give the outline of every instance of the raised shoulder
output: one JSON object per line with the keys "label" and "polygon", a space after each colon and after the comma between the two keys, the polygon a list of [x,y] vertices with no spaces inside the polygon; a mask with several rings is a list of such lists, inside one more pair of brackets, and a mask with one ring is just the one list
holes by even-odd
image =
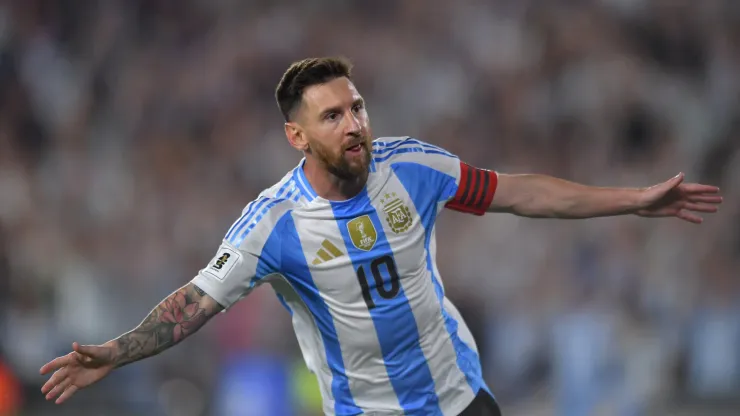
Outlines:
{"label": "raised shoulder", "polygon": [[270,232],[278,223],[282,217],[301,203],[301,194],[292,175],[288,174],[281,181],[261,192],[257,198],[245,206],[239,219],[235,221],[226,234],[224,240],[234,247],[239,248],[247,238],[259,238],[266,239]]}
{"label": "raised shoulder", "polygon": [[402,136],[398,137],[384,137],[376,139],[373,143],[373,162],[377,164],[392,164],[398,162],[413,162],[425,164],[432,163],[436,159],[442,158],[458,160],[456,156],[442,148],[417,139],[409,136]]}
{"label": "raised shoulder", "polygon": [[442,148],[408,136],[396,137],[379,138],[373,142],[373,164],[379,169],[387,167],[397,172],[399,168],[407,170],[411,168],[414,172],[414,176],[427,176],[424,172],[426,168],[445,174],[457,180],[460,170],[460,159],[456,156]]}

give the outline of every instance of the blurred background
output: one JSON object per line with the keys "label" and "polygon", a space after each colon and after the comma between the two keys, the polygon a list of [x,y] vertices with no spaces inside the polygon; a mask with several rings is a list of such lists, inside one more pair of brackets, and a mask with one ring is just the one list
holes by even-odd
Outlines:
{"label": "blurred background", "polygon": [[532,220],[497,214],[481,218],[450,212],[443,215],[438,226],[439,264],[449,296],[459,307],[477,338],[487,381],[509,415],[738,415],[740,406],[740,1],[723,0],[376,0],[371,2],[254,0],[0,0],[0,415],[127,415],[165,416],[318,415],[321,407],[315,380],[304,368],[287,313],[264,286],[187,341],[161,355],[127,367],[58,408],[44,402],[38,368],[48,360],[68,352],[73,341],[99,344],[135,327],[158,301],[191,279],[213,255],[225,233],[246,203],[296,165],[301,156],[288,146],[272,91],[288,64],[303,57],[344,54],[356,63],[355,81],[366,100],[376,136],[410,135],[448,149],[472,164],[511,173],[536,172],[603,186],[647,186],[684,171],[688,180],[719,185],[726,199],[721,211],[699,227],[675,220],[648,220],[630,217],[573,221]]}

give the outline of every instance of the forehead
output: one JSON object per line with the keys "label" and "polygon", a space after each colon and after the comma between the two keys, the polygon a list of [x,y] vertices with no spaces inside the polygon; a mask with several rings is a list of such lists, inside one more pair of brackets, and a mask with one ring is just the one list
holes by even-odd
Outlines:
{"label": "forehead", "polygon": [[332,80],[326,83],[311,86],[305,89],[303,95],[303,104],[305,110],[312,111],[322,111],[327,108],[335,107],[348,106],[361,97],[353,83],[345,77],[341,77]]}

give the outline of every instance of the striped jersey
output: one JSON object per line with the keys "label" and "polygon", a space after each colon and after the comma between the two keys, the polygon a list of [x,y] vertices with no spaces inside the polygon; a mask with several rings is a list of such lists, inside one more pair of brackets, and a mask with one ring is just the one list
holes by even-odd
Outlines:
{"label": "striped jersey", "polygon": [[482,388],[490,393],[484,381],[475,341],[458,311],[446,297],[436,262],[435,219],[445,207],[482,216],[494,196],[497,179],[496,172],[472,168],[441,148],[407,137],[375,139],[367,184],[359,194],[346,201],[331,201],[316,195],[303,172],[303,161],[277,184],[266,190],[246,206],[241,216],[229,230],[213,260],[191,281],[227,309],[261,284],[269,283],[292,316],[292,323],[307,367],[317,376],[326,415],[458,415]]}

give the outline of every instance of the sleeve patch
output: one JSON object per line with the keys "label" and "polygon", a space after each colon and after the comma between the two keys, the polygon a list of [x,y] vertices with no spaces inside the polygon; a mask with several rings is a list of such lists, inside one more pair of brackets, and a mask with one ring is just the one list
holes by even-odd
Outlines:
{"label": "sleeve patch", "polygon": [[221,281],[225,280],[229,273],[241,259],[241,252],[233,250],[227,247],[222,247],[218,254],[214,257],[207,267],[203,271],[207,274]]}

